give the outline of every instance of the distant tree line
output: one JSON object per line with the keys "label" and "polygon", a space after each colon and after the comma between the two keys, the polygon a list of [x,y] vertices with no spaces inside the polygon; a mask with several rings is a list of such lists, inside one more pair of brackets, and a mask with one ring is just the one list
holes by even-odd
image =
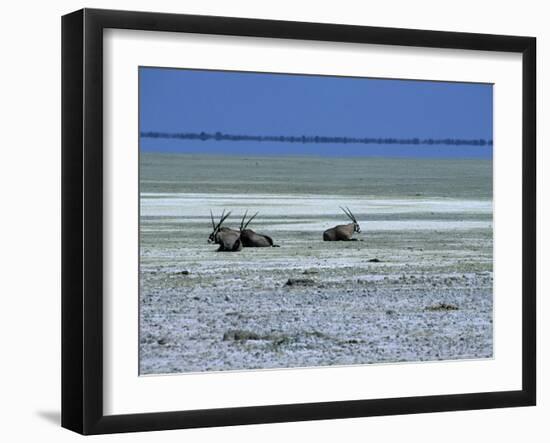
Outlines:
{"label": "distant tree line", "polygon": [[297,143],[307,144],[311,143],[315,144],[322,143],[349,144],[373,144],[406,145],[438,145],[469,146],[493,146],[493,140],[481,139],[435,138],[418,138],[368,137],[323,136],[317,136],[259,135],[237,134],[230,134],[218,132],[213,133],[201,132],[190,132],[172,133],[147,131],[139,133],[142,138],[169,139],[193,140],[208,141],[243,141]]}

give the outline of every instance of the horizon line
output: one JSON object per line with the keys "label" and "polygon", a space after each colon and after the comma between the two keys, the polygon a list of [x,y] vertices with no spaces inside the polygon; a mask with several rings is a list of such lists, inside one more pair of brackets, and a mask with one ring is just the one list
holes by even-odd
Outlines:
{"label": "horizon line", "polygon": [[329,143],[348,144],[404,145],[423,146],[462,146],[493,147],[493,139],[477,138],[432,138],[408,137],[404,138],[388,137],[358,137],[336,136],[304,135],[299,136],[291,135],[263,135],[223,133],[219,131],[213,132],[172,132],[140,131],[140,138],[167,139],[209,141],[247,141],[288,143],[311,144],[325,144]]}

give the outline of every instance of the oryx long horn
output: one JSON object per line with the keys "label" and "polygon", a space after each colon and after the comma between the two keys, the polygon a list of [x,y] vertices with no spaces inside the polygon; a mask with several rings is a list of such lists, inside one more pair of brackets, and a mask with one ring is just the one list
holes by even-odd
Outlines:
{"label": "oryx long horn", "polygon": [[210,211],[212,226],[213,230],[215,230],[216,226],[214,219],[214,217],[211,209]]}
{"label": "oryx long horn", "polygon": [[219,222],[220,226],[221,224],[222,223],[230,216],[231,212],[230,210],[224,217],[222,213],[222,216],[220,220],[220,224]]}
{"label": "oryx long horn", "polygon": [[240,226],[240,227],[241,232],[244,228],[244,224],[247,214],[248,210],[246,210],[242,218]]}
{"label": "oryx long horn", "polygon": [[244,227],[245,228],[249,225],[252,220],[260,213],[258,212],[256,212],[247,222]]}
{"label": "oryx long horn", "polygon": [[348,217],[349,218],[353,221],[353,218],[348,211],[344,207],[340,206],[340,208]]}
{"label": "oryx long horn", "polygon": [[348,212],[349,212],[349,216],[350,215],[352,220],[356,223],[357,223],[357,221],[354,215],[350,209],[348,208],[350,207],[346,207]]}
{"label": "oryx long horn", "polygon": [[222,212],[222,214],[218,223],[214,228],[214,230],[215,230],[220,227],[223,222],[228,218],[231,213],[231,211],[229,211],[226,215],[225,212],[225,208]]}

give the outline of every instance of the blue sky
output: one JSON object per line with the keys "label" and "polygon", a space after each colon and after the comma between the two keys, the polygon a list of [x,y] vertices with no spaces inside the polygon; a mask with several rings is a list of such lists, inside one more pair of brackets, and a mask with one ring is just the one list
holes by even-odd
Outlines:
{"label": "blue sky", "polygon": [[[493,85],[481,84],[360,78],[233,72],[155,68],[141,67],[139,87],[140,101],[140,131],[176,133],[187,132],[219,132],[232,134],[360,137],[493,139]],[[492,158],[492,146],[476,146],[354,145],[182,140],[140,138],[140,149],[145,152],[175,152],[242,155],[296,155],[442,157]]]}

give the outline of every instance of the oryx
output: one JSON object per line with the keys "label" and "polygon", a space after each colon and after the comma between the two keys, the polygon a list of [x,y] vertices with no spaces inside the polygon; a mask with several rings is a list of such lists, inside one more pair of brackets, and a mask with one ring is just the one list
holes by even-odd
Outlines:
{"label": "oryx", "polygon": [[219,245],[218,251],[241,251],[243,246],[240,237],[240,232],[232,229],[220,226],[228,218],[232,211],[229,211],[226,215],[224,209],[220,218],[220,221],[216,224],[214,221],[214,217],[211,210],[210,212],[213,231],[208,238],[208,243],[214,243]]}
{"label": "oryx", "polygon": [[355,217],[351,211],[347,208],[340,207],[345,214],[349,217],[352,222],[348,224],[342,225],[338,225],[332,228],[326,230],[323,234],[323,241],[346,241],[357,240],[352,238],[352,237],[355,232],[359,233],[361,232],[360,227]]}
{"label": "oryx", "polygon": [[275,245],[271,237],[267,236],[268,235],[259,234],[250,229],[246,229],[250,222],[258,215],[258,211],[245,223],[246,215],[247,217],[248,209],[243,216],[240,227],[240,236],[242,243],[244,247],[279,247],[279,245]]}

